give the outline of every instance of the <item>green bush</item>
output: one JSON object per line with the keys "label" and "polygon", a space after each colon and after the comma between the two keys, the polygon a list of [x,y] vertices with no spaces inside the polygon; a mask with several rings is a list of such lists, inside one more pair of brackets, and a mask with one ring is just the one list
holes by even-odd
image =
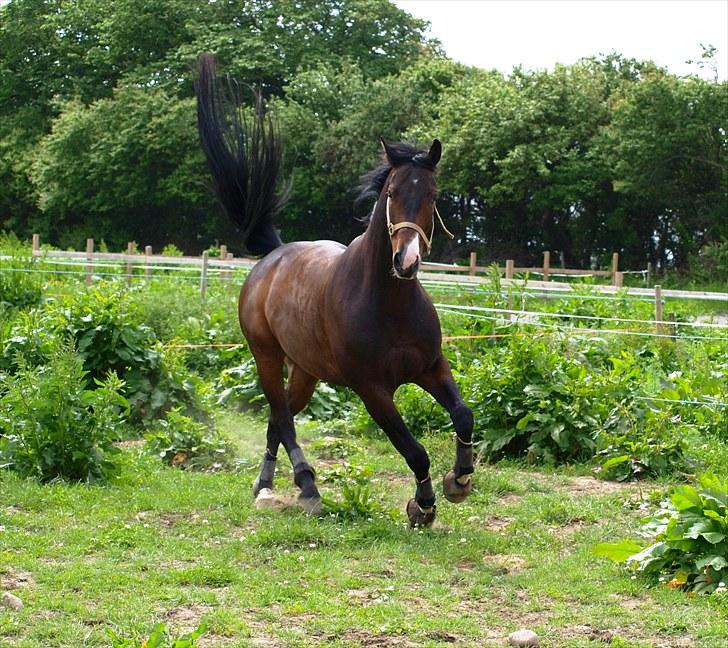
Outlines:
{"label": "green bush", "polygon": [[122,383],[113,373],[97,383],[95,389],[85,389],[87,375],[79,358],[71,345],[67,344],[56,349],[47,365],[31,367],[22,358],[18,358],[18,368],[15,373],[0,376],[0,464],[25,476],[33,476],[44,482],[57,478],[90,482],[109,477],[115,466],[109,457],[115,451],[111,443],[117,436],[127,402],[121,394]]}
{"label": "green bush", "polygon": [[670,496],[653,515],[645,519],[644,533],[655,538],[655,543],[645,547],[629,540],[618,543],[598,545],[595,549],[596,553],[626,565],[629,569],[658,577],[670,587],[690,590],[699,593],[709,593],[719,590],[725,591],[728,580],[728,483],[710,474],[705,474],[699,480],[699,488],[688,485],[677,486]]}
{"label": "green bush", "polygon": [[710,243],[704,246],[691,263],[691,273],[697,280],[712,282],[728,282],[728,240],[724,239],[723,240]]}
{"label": "green bush", "polygon": [[36,366],[44,364],[52,357],[61,342],[62,336],[61,330],[63,321],[46,309],[32,308],[27,310],[16,313],[14,317],[8,319],[0,325],[0,371],[14,373],[18,368],[18,362],[21,357],[27,366]]}
{"label": "green bush", "polygon": [[89,376],[89,383],[111,371],[116,372],[125,383],[124,393],[132,407],[131,420],[136,423],[148,424],[173,407],[182,405],[191,409],[201,407],[196,389],[198,381],[186,371],[181,353],[164,347],[157,339],[153,331],[144,323],[142,311],[127,299],[119,290],[105,290],[95,289],[75,296],[63,311],[66,320],[65,329],[74,339]]}
{"label": "green bush", "polygon": [[165,419],[158,422],[157,429],[145,436],[147,440],[147,449],[169,465],[186,469],[209,470],[217,470],[231,466],[234,458],[234,450],[229,441],[208,424],[197,422],[174,409],[166,413]]}
{"label": "green bush", "polygon": [[680,472],[686,473],[695,465],[686,457],[688,446],[686,436],[692,430],[682,422],[679,415],[673,415],[668,411],[654,409],[642,406],[636,410],[644,414],[638,419],[634,412],[620,406],[616,408],[605,424],[604,432],[599,437],[601,448],[597,454],[601,464],[600,476],[606,479],[613,479],[620,481],[649,477],[653,478]]}
{"label": "green bush", "polygon": [[475,439],[480,450],[492,458],[506,454],[553,462],[589,459],[595,452],[597,435],[606,410],[599,373],[592,370],[578,348],[565,341],[555,343],[556,339],[513,337],[508,344],[474,362],[464,377],[463,388],[465,399],[471,406],[477,423]]}
{"label": "green bush", "polygon": [[40,303],[42,295],[42,283],[41,274],[34,272],[36,268],[29,246],[24,246],[14,234],[0,234],[0,256],[7,256],[9,259],[0,259],[0,313],[5,307],[26,308]]}

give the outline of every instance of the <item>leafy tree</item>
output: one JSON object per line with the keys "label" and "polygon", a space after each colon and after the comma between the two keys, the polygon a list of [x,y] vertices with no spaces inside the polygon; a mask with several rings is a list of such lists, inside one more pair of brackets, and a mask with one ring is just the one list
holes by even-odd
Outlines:
{"label": "leafy tree", "polygon": [[646,244],[647,257],[661,265],[681,265],[706,242],[728,236],[728,137],[728,83],[713,83],[694,77],[682,79],[662,73],[654,73],[638,83],[626,85],[624,95],[615,108],[607,139],[611,153],[610,160],[613,167],[615,188],[637,207],[631,213],[643,223],[641,240]]}
{"label": "leafy tree", "polygon": [[[120,247],[132,237],[157,245],[171,241],[189,244],[204,227],[201,223],[210,201],[202,180],[205,170],[196,135],[194,104],[192,99],[178,100],[161,91],[151,91],[128,87],[116,91],[112,98],[99,100],[87,106],[76,100],[65,103],[52,131],[39,145],[33,175],[42,208],[50,216],[52,237],[63,245],[73,245],[87,236],[102,237],[113,246]],[[222,222],[215,222],[211,228],[226,231]]]}

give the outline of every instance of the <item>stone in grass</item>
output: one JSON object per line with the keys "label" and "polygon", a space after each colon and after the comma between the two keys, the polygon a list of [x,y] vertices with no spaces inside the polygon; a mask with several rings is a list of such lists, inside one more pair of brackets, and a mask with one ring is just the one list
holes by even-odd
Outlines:
{"label": "stone in grass", "polygon": [[0,604],[11,609],[16,610],[20,610],[23,606],[21,599],[8,592],[5,592],[0,600]]}
{"label": "stone in grass", "polygon": [[533,631],[525,629],[521,629],[514,632],[509,635],[509,642],[511,646],[520,647],[540,647],[540,642],[538,636]]}

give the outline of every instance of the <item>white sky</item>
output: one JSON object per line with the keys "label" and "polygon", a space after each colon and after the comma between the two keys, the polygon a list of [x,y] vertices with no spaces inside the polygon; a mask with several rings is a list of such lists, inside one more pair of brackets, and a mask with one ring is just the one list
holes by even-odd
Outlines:
{"label": "white sky", "polygon": [[440,39],[449,58],[485,69],[495,68],[507,74],[519,63],[528,69],[552,69],[555,63],[571,64],[583,57],[616,51],[627,57],[653,61],[677,75],[695,74],[712,79],[714,73],[685,63],[689,59],[701,59],[700,43],[717,47],[716,61],[720,80],[728,79],[728,0],[406,0],[391,0],[399,7],[431,24],[429,35]]}

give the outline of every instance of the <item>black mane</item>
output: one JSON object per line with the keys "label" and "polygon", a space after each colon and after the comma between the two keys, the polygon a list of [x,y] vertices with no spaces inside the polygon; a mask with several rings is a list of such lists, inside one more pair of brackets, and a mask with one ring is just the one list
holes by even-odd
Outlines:
{"label": "black mane", "polygon": [[[371,198],[377,198],[383,189],[389,174],[392,169],[405,164],[411,164],[434,172],[436,166],[428,156],[428,151],[403,142],[387,144],[390,156],[384,155],[381,164],[361,177],[355,204],[356,206]],[[367,223],[371,215],[367,215],[363,220]]]}

